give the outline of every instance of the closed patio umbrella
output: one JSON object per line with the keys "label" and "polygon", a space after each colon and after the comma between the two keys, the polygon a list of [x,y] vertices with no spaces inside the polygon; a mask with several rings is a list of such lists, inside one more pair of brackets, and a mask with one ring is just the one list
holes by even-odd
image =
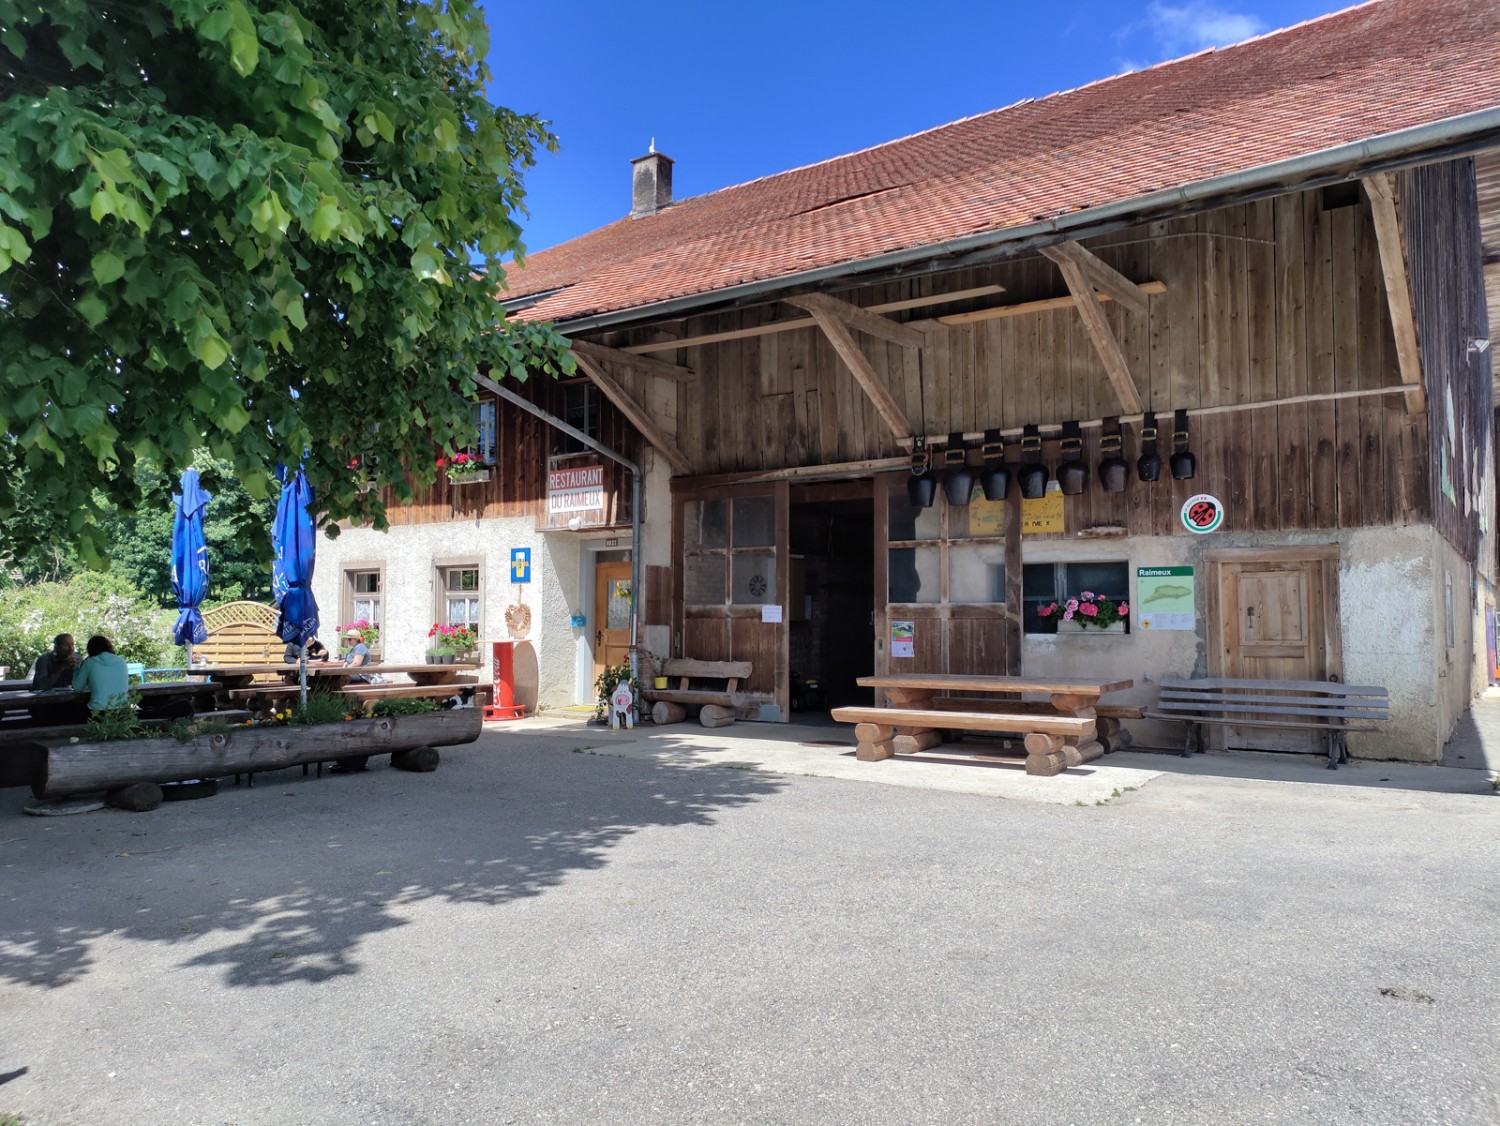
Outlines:
{"label": "closed patio umbrella", "polygon": [[199,608],[207,593],[209,581],[209,565],[202,517],[212,496],[201,488],[197,471],[190,468],[182,473],[180,494],[172,496],[175,510],[171,551],[171,581],[180,611],[173,633],[176,642],[187,647],[187,665],[192,667],[192,646],[207,639],[207,630]]}
{"label": "closed patio umbrella", "polygon": [[272,529],[272,540],[275,556],[272,568],[272,587],[275,604],[280,612],[277,634],[285,642],[299,644],[299,680],[303,707],[307,699],[306,645],[316,635],[319,625],[319,611],[311,588],[315,559],[315,527],[312,513],[313,495],[301,468],[289,476],[283,468],[283,485]]}

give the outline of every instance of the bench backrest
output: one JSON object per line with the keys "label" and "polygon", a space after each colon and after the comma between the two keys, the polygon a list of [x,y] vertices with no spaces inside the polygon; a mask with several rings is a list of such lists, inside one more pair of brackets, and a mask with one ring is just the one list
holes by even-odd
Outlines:
{"label": "bench backrest", "polygon": [[1350,685],[1329,681],[1286,681],[1216,678],[1166,678],[1160,681],[1159,713],[1206,714],[1233,716],[1269,715],[1306,718],[1388,719],[1388,689],[1378,686]]}
{"label": "bench backrest", "polygon": [[752,670],[752,663],[747,661],[723,661],[717,662],[686,659],[669,659],[664,662],[662,675],[669,678],[712,679],[738,680],[748,678]]}

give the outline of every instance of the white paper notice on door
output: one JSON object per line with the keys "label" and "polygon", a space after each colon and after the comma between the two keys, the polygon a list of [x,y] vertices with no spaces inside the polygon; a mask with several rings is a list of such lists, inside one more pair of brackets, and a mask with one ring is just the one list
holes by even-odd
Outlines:
{"label": "white paper notice on door", "polygon": [[781,605],[777,604],[763,604],[761,607],[761,621],[764,623],[779,623],[783,621],[783,609]]}
{"label": "white paper notice on door", "polygon": [[914,621],[905,620],[891,622],[891,657],[896,658],[909,658],[914,657]]}

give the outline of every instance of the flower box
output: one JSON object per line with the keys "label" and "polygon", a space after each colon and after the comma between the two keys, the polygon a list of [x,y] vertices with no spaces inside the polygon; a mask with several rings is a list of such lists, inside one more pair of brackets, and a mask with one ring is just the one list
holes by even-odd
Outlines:
{"label": "flower box", "polygon": [[461,471],[449,470],[447,478],[450,485],[461,485],[482,482],[490,480],[491,472],[487,467],[482,469],[468,470]]}
{"label": "flower box", "polygon": [[1126,633],[1126,624],[1123,620],[1117,621],[1106,627],[1086,626],[1076,619],[1072,620],[1058,620],[1057,627],[1057,635],[1098,635],[1121,634]]}

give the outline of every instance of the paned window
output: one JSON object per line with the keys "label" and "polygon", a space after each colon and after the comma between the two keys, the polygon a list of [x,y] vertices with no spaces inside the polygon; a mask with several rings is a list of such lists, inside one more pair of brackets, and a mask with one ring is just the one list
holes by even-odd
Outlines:
{"label": "paned window", "polygon": [[932,506],[925,508],[910,505],[904,487],[889,493],[888,518],[888,601],[893,604],[992,604],[1005,602],[1005,559],[1004,539],[1008,510],[1003,502],[986,502],[977,486],[968,506],[950,506],[941,492]]}
{"label": "paned window", "polygon": [[685,601],[689,606],[762,605],[776,602],[775,501],[771,496],[687,502],[684,509],[685,537]]}
{"label": "paned window", "polygon": [[493,465],[497,459],[497,436],[498,404],[494,399],[488,399],[472,404],[473,421],[477,434],[475,442],[466,451],[485,465]]}
{"label": "paned window", "polygon": [[[563,403],[563,420],[576,429],[596,440],[600,439],[601,425],[599,389],[588,380],[566,384],[562,387]],[[579,453],[590,448],[570,434],[562,434],[561,453]]]}
{"label": "paned window", "polygon": [[[1123,560],[1096,562],[1027,564],[1023,566],[1023,630],[1031,634],[1057,634],[1061,613],[1042,616],[1038,611],[1055,603],[1062,607],[1071,599],[1088,592],[1116,603],[1129,602],[1129,564]],[[1129,620],[1127,616],[1124,627],[1125,632],[1129,632]]]}
{"label": "paned window", "polygon": [[379,569],[346,569],[344,577],[341,621],[346,623],[363,620],[378,628],[383,620],[383,572]]}
{"label": "paned window", "polygon": [[456,626],[468,626],[481,633],[482,569],[476,565],[459,566],[443,566],[438,568],[440,595],[439,618],[444,624]]}

